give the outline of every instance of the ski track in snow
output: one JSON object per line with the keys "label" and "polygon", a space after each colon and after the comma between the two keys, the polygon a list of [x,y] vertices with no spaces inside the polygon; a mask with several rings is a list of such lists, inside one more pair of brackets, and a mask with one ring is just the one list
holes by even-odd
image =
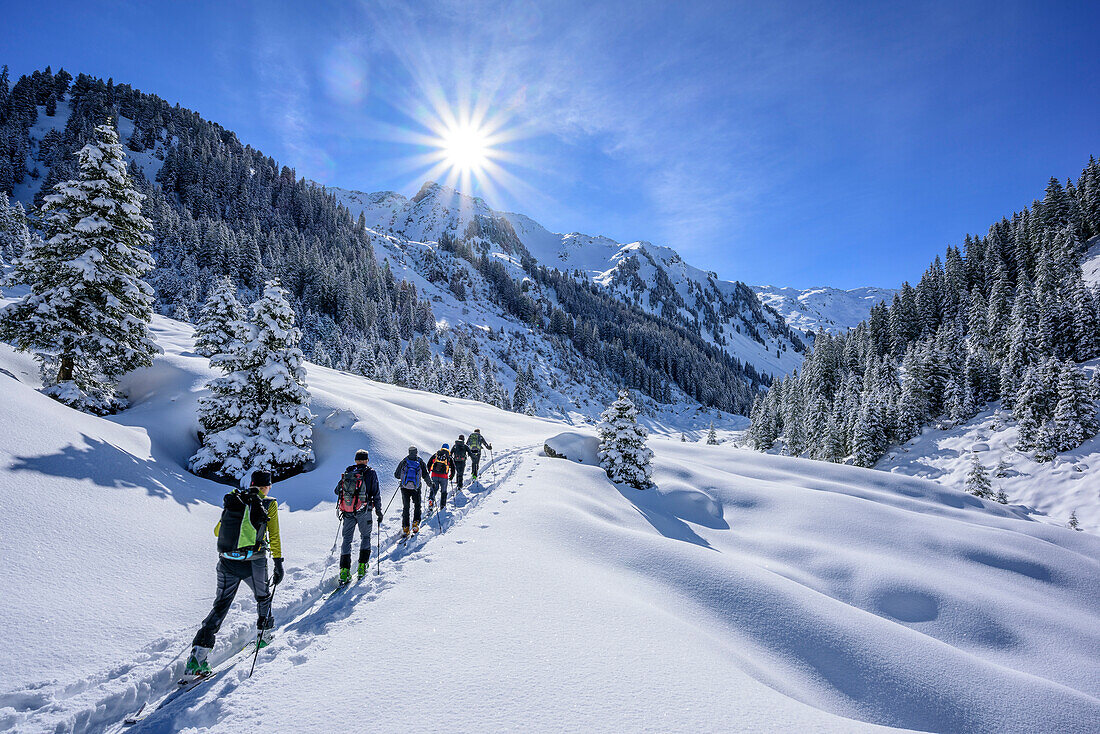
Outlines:
{"label": "ski track in snow", "polygon": [[[223,713],[223,697],[247,682],[252,656],[243,656],[228,668],[221,667],[255,637],[253,602],[249,589],[242,584],[209,660],[218,677],[202,685],[202,705],[197,705],[196,696],[186,694],[136,724],[127,727],[122,720],[137,713],[140,707],[154,708],[165,698],[176,692],[190,646],[190,635],[159,638],[139,653],[134,661],[70,684],[52,687],[38,685],[0,695],[0,708],[14,708],[16,715],[0,719],[0,727],[14,731],[88,732],[92,731],[175,732],[184,727],[207,727],[216,724]],[[437,523],[442,520],[442,534],[467,518],[497,488],[507,483],[525,454],[533,453],[538,447],[503,450],[483,466],[481,489],[473,493],[469,484],[449,498],[452,506],[443,518],[437,510],[421,524],[420,532],[403,547],[399,546],[400,532],[389,533],[381,552],[382,574],[370,573],[366,579],[333,596],[336,554],[290,573],[276,592],[273,607],[277,623],[276,636],[271,645],[261,652],[257,668],[265,667],[285,657],[292,665],[304,661],[303,652],[331,627],[348,619],[359,604],[372,602],[399,582],[406,565],[430,560],[430,542],[441,534]],[[400,512],[400,496],[394,500],[395,518]],[[499,471],[499,477],[484,473]]]}

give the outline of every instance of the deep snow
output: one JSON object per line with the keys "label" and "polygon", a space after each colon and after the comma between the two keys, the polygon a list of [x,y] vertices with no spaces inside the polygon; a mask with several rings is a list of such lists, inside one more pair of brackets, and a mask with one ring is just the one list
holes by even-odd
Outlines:
{"label": "deep snow", "polygon": [[[597,467],[541,456],[541,446],[565,425],[309,367],[319,461],[316,470],[277,485],[289,573],[274,602],[281,633],[250,681],[242,665],[155,715],[136,730],[467,731],[499,730],[856,731],[879,725],[941,731],[1091,731],[1100,717],[1100,538],[1029,520],[1025,514],[921,479],[655,437],[657,492],[614,487]],[[190,327],[158,317],[154,329],[167,354],[127,383],[135,406],[112,420],[79,415],[34,392],[32,363],[2,347],[0,382],[0,504],[7,522],[0,540],[0,627],[0,726],[22,731],[97,731],[114,726],[151,694],[172,689],[188,641],[211,602],[215,558],[212,528],[223,487],[187,475],[182,466],[195,445],[194,400],[208,369],[190,350]],[[426,451],[477,426],[495,446],[495,460],[478,492],[463,492],[442,528],[430,522],[409,551],[383,550],[382,575],[328,601],[318,598],[334,531],[331,488],[356,447],[368,447],[389,496],[392,467],[412,442]],[[218,641],[217,661],[252,635],[253,602],[243,593]],[[391,507],[384,527],[389,539],[396,514]]]}

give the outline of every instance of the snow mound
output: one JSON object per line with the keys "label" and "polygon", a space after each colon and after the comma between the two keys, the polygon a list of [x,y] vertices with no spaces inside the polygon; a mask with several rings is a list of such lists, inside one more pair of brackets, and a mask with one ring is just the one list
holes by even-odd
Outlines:
{"label": "snow mound", "polygon": [[350,428],[360,420],[353,411],[337,409],[330,412],[324,420],[324,426],[332,430],[345,430]]}
{"label": "snow mound", "polygon": [[544,444],[544,453],[549,457],[566,459],[589,465],[599,465],[598,453],[600,444],[599,439],[592,435],[573,432],[563,432],[546,440]]}

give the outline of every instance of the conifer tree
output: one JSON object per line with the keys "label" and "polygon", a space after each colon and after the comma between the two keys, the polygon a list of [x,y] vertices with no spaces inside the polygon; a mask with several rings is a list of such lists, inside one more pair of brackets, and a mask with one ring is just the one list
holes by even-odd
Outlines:
{"label": "conifer tree", "polygon": [[228,278],[222,278],[203,306],[195,332],[195,352],[209,358],[219,353],[235,351],[245,339],[248,327],[246,310],[237,299],[235,287]]}
{"label": "conifer tree", "polygon": [[1079,521],[1076,515],[1076,510],[1072,511],[1068,522],[1067,527],[1074,530],[1081,531],[1084,529],[1080,527]]}
{"label": "conifer tree", "polygon": [[27,284],[31,292],[0,311],[0,337],[23,351],[33,351],[40,364],[46,393],[77,409],[106,414],[123,405],[115,390],[119,376],[150,364],[159,350],[148,329],[152,317],[153,289],[141,278],[155,266],[145,247],[149,245],[151,224],[141,213],[142,196],[132,185],[117,133],[109,123],[95,127],[95,140],[79,150],[79,178],[58,183],[43,204],[47,238],[45,242],[32,242],[17,264],[10,280]]}
{"label": "conifer tree", "polygon": [[966,491],[971,494],[980,498],[990,499],[994,497],[991,483],[986,470],[976,454],[972,456],[972,463],[966,479]]}
{"label": "conifer tree", "polygon": [[600,440],[599,456],[601,464],[613,482],[626,484],[637,489],[653,488],[651,461],[653,454],[646,444],[647,430],[637,422],[638,412],[626,389],[619,391],[617,400],[603,412],[597,430]]}
{"label": "conifer tree", "polygon": [[24,211],[20,202],[9,205],[7,194],[0,189],[0,266],[12,263],[30,247],[32,238]]}
{"label": "conifer tree", "polygon": [[1090,394],[1089,386],[1084,372],[1072,362],[1067,362],[1062,365],[1058,378],[1057,389],[1058,400],[1053,416],[1057,438],[1057,449],[1063,451],[1075,448],[1091,437],[1095,436],[1100,427],[1098,422],[1096,405]]}
{"label": "conifer tree", "polygon": [[300,334],[284,291],[276,281],[267,282],[261,299],[252,305],[248,340],[235,353],[215,355],[212,362],[227,373],[209,383],[212,395],[200,399],[200,422],[204,428],[203,445],[190,462],[194,471],[213,470],[224,476],[232,476],[243,482],[252,471],[265,470],[281,475],[294,470],[312,460],[312,416],[309,407],[311,397],[305,383],[304,358],[299,348]]}
{"label": "conifer tree", "polygon": [[719,443],[715,429],[712,421],[709,426],[708,433],[706,441],[707,445],[719,445]]}

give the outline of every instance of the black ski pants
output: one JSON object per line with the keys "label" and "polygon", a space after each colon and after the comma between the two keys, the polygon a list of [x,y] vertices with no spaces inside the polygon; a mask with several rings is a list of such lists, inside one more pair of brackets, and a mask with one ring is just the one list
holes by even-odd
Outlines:
{"label": "black ski pants", "polygon": [[471,470],[472,478],[476,478],[478,474],[481,456],[481,451],[470,452]]}
{"label": "black ski pants", "polygon": [[446,508],[448,477],[432,477],[431,479],[432,486],[430,492],[430,497],[433,503],[438,490],[440,496],[440,509]]}
{"label": "black ski pants", "polygon": [[466,459],[453,458],[455,471],[454,475],[456,491],[460,491],[463,487],[466,464]]}
{"label": "black ski pants", "polygon": [[402,527],[407,529],[410,525],[409,519],[410,501],[413,503],[414,507],[413,519],[415,523],[419,523],[421,519],[421,506],[422,498],[420,489],[411,489],[401,488],[403,509],[402,512]]}
{"label": "black ski pants", "polygon": [[272,595],[269,587],[267,570],[268,566],[266,554],[253,559],[242,561],[219,558],[217,566],[217,593],[212,609],[203,622],[191,645],[209,648],[214,648],[216,635],[226,616],[242,581],[252,590],[256,599],[259,629],[268,629],[274,626],[271,610]]}

